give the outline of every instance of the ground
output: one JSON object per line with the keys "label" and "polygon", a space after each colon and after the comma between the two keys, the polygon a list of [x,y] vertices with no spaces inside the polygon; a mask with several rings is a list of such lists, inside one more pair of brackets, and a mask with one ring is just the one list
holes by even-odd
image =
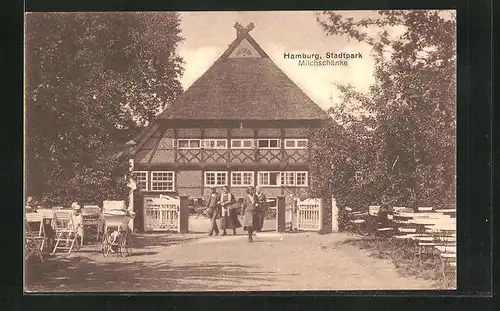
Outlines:
{"label": "ground", "polygon": [[134,249],[131,256],[123,258],[117,256],[103,257],[97,245],[86,245],[81,251],[66,255],[50,256],[45,263],[39,263],[34,259],[29,261],[26,270],[26,291],[221,291],[338,290],[405,289],[432,289],[431,281],[399,276],[392,262],[388,260],[378,259],[348,242],[358,237],[345,233],[337,233],[321,235],[315,232],[277,234],[273,231],[258,233],[253,244],[249,244],[243,232],[239,231],[237,235],[207,237],[204,233],[186,234],[135,234],[133,238]]}

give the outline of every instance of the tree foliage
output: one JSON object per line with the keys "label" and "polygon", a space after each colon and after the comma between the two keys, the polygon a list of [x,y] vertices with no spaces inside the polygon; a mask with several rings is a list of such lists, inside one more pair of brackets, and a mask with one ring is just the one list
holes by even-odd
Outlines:
{"label": "tree foliage", "polygon": [[[329,110],[335,122],[316,131],[314,140],[317,146],[312,153],[312,174],[316,179],[313,191],[315,195],[334,195],[342,205],[360,208],[379,203],[384,193],[396,205],[413,207],[420,206],[454,207],[455,201],[456,63],[456,21],[450,12],[428,11],[377,11],[373,18],[347,18],[335,12],[325,12],[317,15],[317,19],[328,35],[342,35],[370,45],[372,49],[375,82],[367,94],[357,92],[352,85],[336,85],[342,94],[339,105]],[[365,30],[379,28],[376,35]]]}
{"label": "tree foliage", "polygon": [[183,91],[179,79],[183,72],[183,62],[176,52],[177,45],[181,42],[179,14],[173,13],[31,13],[26,15],[26,135],[27,191],[29,195],[44,196],[51,202],[61,202],[87,197],[100,202],[107,193],[123,192],[126,185],[124,175],[128,169],[125,157],[113,157],[126,140],[142,126],[146,124],[175,97]]}

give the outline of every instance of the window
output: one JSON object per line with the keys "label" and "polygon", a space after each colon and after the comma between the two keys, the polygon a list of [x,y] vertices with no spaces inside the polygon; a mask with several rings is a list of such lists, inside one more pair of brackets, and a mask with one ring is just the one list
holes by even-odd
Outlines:
{"label": "window", "polygon": [[295,184],[295,172],[282,172],[281,175],[281,185],[290,186],[294,186]]}
{"label": "window", "polygon": [[175,173],[172,171],[153,171],[151,177],[151,185],[152,191],[174,191],[174,179]]}
{"label": "window", "polygon": [[280,140],[278,139],[258,139],[258,146],[259,148],[268,149],[279,149],[280,147]]}
{"label": "window", "polygon": [[280,172],[259,172],[258,179],[258,184],[264,186],[279,186],[280,184],[280,180],[279,175],[280,177]]}
{"label": "window", "polygon": [[286,171],[282,172],[258,172],[258,185],[261,186],[308,186],[308,171],[302,171],[297,172],[293,171]]}
{"label": "window", "polygon": [[227,140],[225,139],[204,139],[202,142],[202,147],[206,149],[227,149]]}
{"label": "window", "polygon": [[243,172],[237,171],[239,172],[232,172],[231,175],[231,185],[234,186],[253,186],[254,182],[254,173],[252,172]]}
{"label": "window", "polygon": [[205,186],[207,187],[218,186],[222,186],[227,185],[227,172],[226,172],[207,171],[206,173],[205,171]]}
{"label": "window", "polygon": [[254,143],[253,139],[232,139],[231,142],[231,148],[236,149],[251,149],[254,147]]}
{"label": "window", "polygon": [[136,184],[137,188],[143,190],[147,191],[148,189],[148,172],[146,171],[135,171],[134,173],[133,171],[132,177]]}
{"label": "window", "polygon": [[307,186],[308,184],[308,172],[296,172],[296,186]]}
{"label": "window", "polygon": [[198,139],[178,139],[177,142],[178,142],[177,145],[179,149],[199,149],[200,147],[200,140]]}
{"label": "window", "polygon": [[269,207],[272,208],[277,208],[277,198],[268,198],[267,201]]}
{"label": "window", "polygon": [[308,139],[285,139],[285,149],[307,149]]}

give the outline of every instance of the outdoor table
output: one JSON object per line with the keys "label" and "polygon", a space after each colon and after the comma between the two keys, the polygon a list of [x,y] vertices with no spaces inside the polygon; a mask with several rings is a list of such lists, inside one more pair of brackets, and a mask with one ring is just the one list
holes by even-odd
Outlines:
{"label": "outdoor table", "polygon": [[434,225],[434,229],[437,230],[447,232],[453,231],[451,232],[456,232],[456,223],[454,222],[447,222],[443,223],[437,223]]}
{"label": "outdoor table", "polygon": [[417,232],[423,233],[424,231],[425,233],[425,226],[432,225],[433,225],[436,223],[429,218],[414,218],[407,221],[410,223],[417,225]]}
{"label": "outdoor table", "polygon": [[456,213],[456,209],[439,209],[435,211],[441,213],[446,214],[444,213],[448,214],[452,214]]}

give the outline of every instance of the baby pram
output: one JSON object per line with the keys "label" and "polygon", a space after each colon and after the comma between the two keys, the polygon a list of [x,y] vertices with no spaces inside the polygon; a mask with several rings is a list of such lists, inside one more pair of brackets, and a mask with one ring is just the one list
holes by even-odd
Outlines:
{"label": "baby pram", "polygon": [[103,208],[104,230],[102,245],[102,252],[104,257],[106,257],[113,253],[124,257],[132,253],[131,233],[132,233],[128,226],[129,222],[135,217],[134,213],[126,210],[125,205],[123,201],[104,201]]}

